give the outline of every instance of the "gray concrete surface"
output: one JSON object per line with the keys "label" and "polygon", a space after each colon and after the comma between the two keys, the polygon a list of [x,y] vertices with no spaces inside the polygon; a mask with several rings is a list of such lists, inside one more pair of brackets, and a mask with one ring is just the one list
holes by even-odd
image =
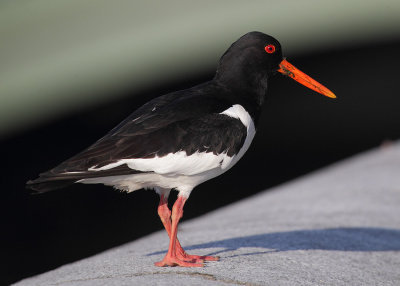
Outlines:
{"label": "gray concrete surface", "polygon": [[400,144],[396,143],[351,158],[265,192],[183,223],[180,229],[180,240],[189,253],[202,254],[216,254],[222,257],[219,262],[210,262],[203,268],[157,268],[152,264],[162,258],[168,246],[167,234],[161,231],[97,255],[21,281],[16,285],[246,285],[400,285]]}

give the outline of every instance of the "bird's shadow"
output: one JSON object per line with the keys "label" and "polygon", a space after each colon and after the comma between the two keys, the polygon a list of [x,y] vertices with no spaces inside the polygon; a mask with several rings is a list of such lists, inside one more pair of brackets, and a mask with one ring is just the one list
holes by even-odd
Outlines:
{"label": "bird's shadow", "polygon": [[[318,229],[308,230],[303,230],[269,233],[237,237],[221,240],[213,241],[205,243],[186,246],[185,250],[205,249],[214,248],[219,250],[206,255],[213,255],[225,252],[237,250],[241,248],[259,248],[264,250],[254,252],[241,254],[238,256],[262,254],[266,253],[296,250],[317,250],[340,251],[400,251],[400,230],[396,229],[361,227],[354,227],[348,228],[345,227],[341,228]],[[157,252],[149,253],[148,256],[164,253],[166,251],[159,251]]]}

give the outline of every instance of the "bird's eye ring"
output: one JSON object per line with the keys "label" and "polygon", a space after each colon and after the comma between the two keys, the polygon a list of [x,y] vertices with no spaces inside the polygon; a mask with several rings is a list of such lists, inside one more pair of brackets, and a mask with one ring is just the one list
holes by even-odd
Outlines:
{"label": "bird's eye ring", "polygon": [[270,54],[274,53],[276,49],[274,45],[270,44],[266,46],[265,47],[265,51]]}

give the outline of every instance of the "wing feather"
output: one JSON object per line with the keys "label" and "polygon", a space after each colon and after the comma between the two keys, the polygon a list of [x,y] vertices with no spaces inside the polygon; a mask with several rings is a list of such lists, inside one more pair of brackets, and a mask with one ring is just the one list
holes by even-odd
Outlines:
{"label": "wing feather", "polygon": [[214,93],[215,89],[206,84],[188,90],[176,92],[159,97],[142,106],[102,138],[86,149],[47,172],[40,174],[40,178],[30,182],[30,186],[38,183],[53,182],[59,180],[77,181],[83,178],[87,178],[116,175],[142,172],[127,167],[126,165],[102,171],[94,171],[88,170],[94,167],[99,168],[125,159],[162,157],[170,153],[175,153],[179,151],[185,151],[188,156],[196,152],[211,152],[216,155],[224,152],[230,157],[242,147],[246,137],[246,129],[238,119],[227,116],[220,113],[232,105],[229,99],[216,97],[207,92],[211,87]]}

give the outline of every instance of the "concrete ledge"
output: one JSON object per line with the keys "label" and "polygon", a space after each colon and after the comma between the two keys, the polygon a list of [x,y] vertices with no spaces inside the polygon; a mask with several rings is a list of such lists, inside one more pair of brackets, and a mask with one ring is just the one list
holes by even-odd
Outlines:
{"label": "concrete ledge", "polygon": [[222,261],[209,263],[203,268],[159,268],[152,265],[162,258],[169,244],[166,232],[158,232],[132,242],[46,273],[20,281],[17,285],[222,285],[399,285],[400,281],[400,144],[397,143],[359,155],[314,173],[182,224],[180,231],[180,240],[189,253],[220,255]]}

